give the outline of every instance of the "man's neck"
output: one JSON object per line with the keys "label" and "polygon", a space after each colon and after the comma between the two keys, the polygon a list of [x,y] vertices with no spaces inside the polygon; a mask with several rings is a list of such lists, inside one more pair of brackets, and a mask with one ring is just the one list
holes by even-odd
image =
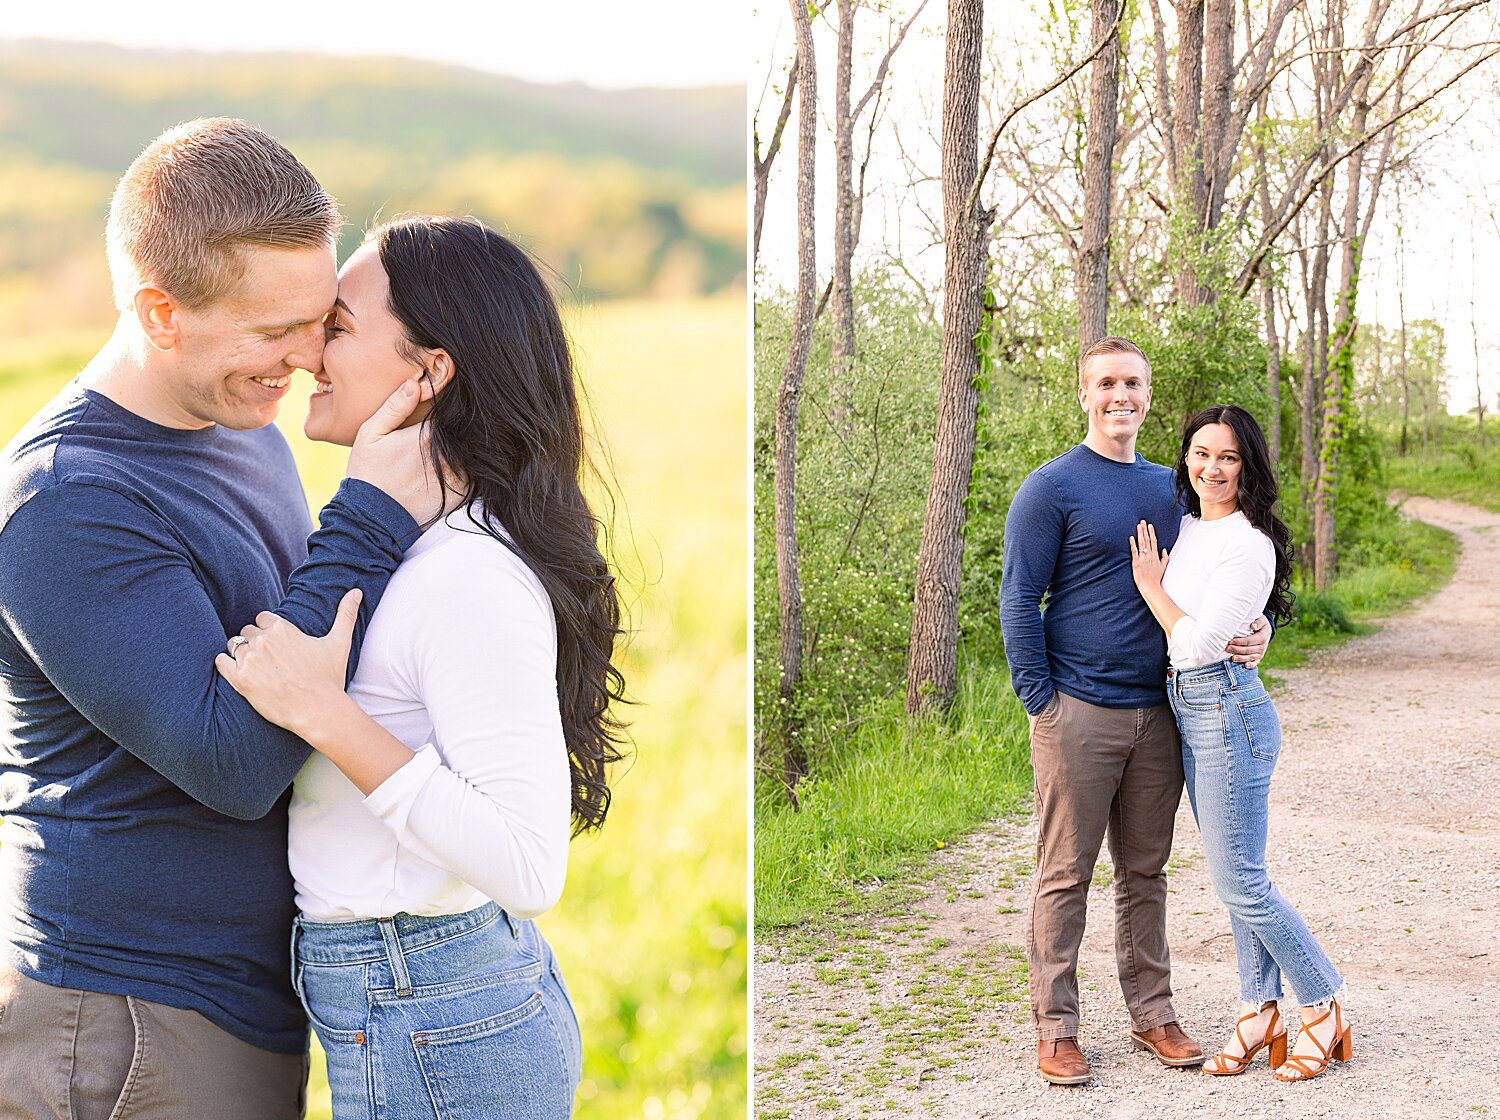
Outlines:
{"label": "man's neck", "polygon": [[101,394],[128,411],[146,420],[164,427],[189,430],[213,426],[187,414],[168,400],[163,399],[160,389],[161,379],[151,365],[152,348],[126,316],[121,316],[111,337],[79,375],[78,382],[84,387]]}
{"label": "man's neck", "polygon": [[1103,457],[1122,463],[1134,463],[1136,456],[1136,438],[1134,433],[1125,441],[1109,439],[1096,432],[1091,427],[1083,442],[1086,447]]}

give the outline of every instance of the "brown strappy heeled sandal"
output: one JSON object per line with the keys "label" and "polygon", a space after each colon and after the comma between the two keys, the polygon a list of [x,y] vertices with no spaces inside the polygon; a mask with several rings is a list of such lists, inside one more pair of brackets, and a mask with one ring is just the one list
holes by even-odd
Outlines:
{"label": "brown strappy heeled sandal", "polygon": [[1338,1000],[1334,999],[1328,1012],[1312,1022],[1302,1026],[1301,1031],[1305,1032],[1325,1021],[1330,1015],[1334,1016],[1335,1030],[1330,1046],[1325,1048],[1315,1033],[1310,1035],[1311,1040],[1320,1052],[1320,1057],[1292,1054],[1288,1056],[1285,1065],[1296,1072],[1296,1076],[1287,1076],[1279,1069],[1275,1075],[1280,1081],[1295,1082],[1309,1080],[1325,1072],[1331,1060],[1349,1061],[1352,1057],[1352,1026],[1344,1021]]}
{"label": "brown strappy heeled sandal", "polygon": [[1202,1068],[1204,1073],[1216,1076],[1231,1076],[1243,1073],[1261,1050],[1269,1046],[1271,1067],[1274,1071],[1287,1061],[1287,1033],[1285,1029],[1276,1030],[1280,1023],[1279,1007],[1273,1005],[1273,1013],[1262,1041],[1251,1047],[1241,1033],[1242,1024],[1258,1018],[1264,1007],[1237,1020],[1235,1028],[1236,1038],[1244,1052],[1243,1056],[1237,1056],[1221,1051],[1213,1061],[1217,1063],[1216,1069],[1205,1063]]}

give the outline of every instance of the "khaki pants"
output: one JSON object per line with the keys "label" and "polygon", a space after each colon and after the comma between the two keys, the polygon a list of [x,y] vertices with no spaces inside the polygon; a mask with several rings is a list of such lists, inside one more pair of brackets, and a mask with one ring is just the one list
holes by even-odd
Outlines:
{"label": "khaki pants", "polygon": [[0,970],[0,1120],[272,1120],[299,1120],[304,1114],[308,1056],[275,1054],[238,1040],[197,1013],[131,997],[94,993],[47,985],[9,969]]}
{"label": "khaki pants", "polygon": [[1077,961],[1085,926],[1087,897],[1100,847],[1107,833],[1114,870],[1116,963],[1125,1003],[1138,1031],[1173,1021],[1166,928],[1166,864],[1171,849],[1174,821],[1184,783],[1177,727],[1168,705],[1137,709],[1108,709],[1056,692],[1056,699],[1034,721],[1031,738],[1039,830],[1028,939],[1032,1019],[1041,1040],[1077,1036],[1079,1027]]}

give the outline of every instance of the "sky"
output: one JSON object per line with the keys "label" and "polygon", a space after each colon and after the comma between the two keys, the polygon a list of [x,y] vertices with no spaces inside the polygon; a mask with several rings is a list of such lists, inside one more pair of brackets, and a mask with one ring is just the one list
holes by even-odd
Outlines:
{"label": "sky", "polygon": [[[1359,311],[1362,321],[1398,324],[1398,263],[1404,265],[1406,318],[1433,318],[1445,327],[1452,411],[1460,412],[1473,408],[1476,327],[1481,375],[1492,416],[1500,393],[1500,273],[1492,263],[1500,259],[1500,104],[1485,95],[1497,88],[1495,74],[1470,88],[1477,90],[1454,124],[1422,151],[1422,188],[1403,190],[1402,236],[1396,237],[1395,191],[1387,182],[1363,262]],[[867,262],[895,255],[934,292],[941,288],[942,252],[931,231],[941,218],[941,189],[935,179],[910,188],[911,173],[898,148],[922,171],[935,176],[940,165],[938,139],[943,60],[942,35],[946,4],[930,0],[893,61],[883,119],[868,172],[860,257]],[[754,0],[751,5],[749,102],[764,138],[770,135],[794,44],[791,19],[784,1]],[[758,269],[772,285],[790,286],[796,278],[795,181],[795,113],[772,175]],[[1034,15],[1027,3],[986,4],[986,23],[998,43],[1035,40]],[[818,155],[817,227],[826,233],[832,225],[832,142],[827,109],[822,110]],[[821,74],[832,75],[834,35],[824,20],[815,26]],[[869,12],[856,27],[869,55],[879,56],[873,39],[882,34],[882,18]],[[818,248],[819,275],[828,275],[832,241],[820,232]],[[1017,58],[992,45],[986,72],[1014,64]],[[854,83],[868,82],[874,60],[857,57]],[[897,18],[914,11],[919,0],[895,0]],[[996,114],[994,104],[981,104],[981,132]],[[1027,75],[1029,89],[1052,75]],[[862,127],[857,145],[862,152],[865,134]]]}
{"label": "sky", "polygon": [[598,88],[661,87],[742,84],[746,75],[747,5],[741,0],[697,0],[691,6],[669,0],[572,0],[551,4],[527,0],[428,0],[401,6],[333,0],[260,0],[252,17],[245,5],[212,5],[199,0],[156,0],[144,7],[111,0],[68,0],[62,3],[10,3],[0,23],[0,36],[13,39],[37,37],[108,42],[124,46],[259,51],[286,50],[363,55],[397,55],[452,63],[538,82],[581,82]]}

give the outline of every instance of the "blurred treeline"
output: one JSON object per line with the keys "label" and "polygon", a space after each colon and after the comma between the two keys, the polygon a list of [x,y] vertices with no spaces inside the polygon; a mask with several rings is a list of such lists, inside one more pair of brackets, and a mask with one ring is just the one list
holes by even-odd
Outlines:
{"label": "blurred treeline", "polygon": [[337,198],[349,223],[340,246],[341,259],[357,244],[368,224],[408,211],[471,213],[514,236],[556,271],[566,288],[584,299],[705,294],[744,284],[744,93],[739,87],[674,90],[597,91],[578,85],[539,85],[445,65],[402,59],[350,59],[298,54],[221,54],[128,50],[98,45],[0,41],[0,331],[8,338],[107,325],[112,320],[102,238],[109,196],[118,177],[144,145],[168,126],[201,115],[237,115],[270,132],[295,152]]}

